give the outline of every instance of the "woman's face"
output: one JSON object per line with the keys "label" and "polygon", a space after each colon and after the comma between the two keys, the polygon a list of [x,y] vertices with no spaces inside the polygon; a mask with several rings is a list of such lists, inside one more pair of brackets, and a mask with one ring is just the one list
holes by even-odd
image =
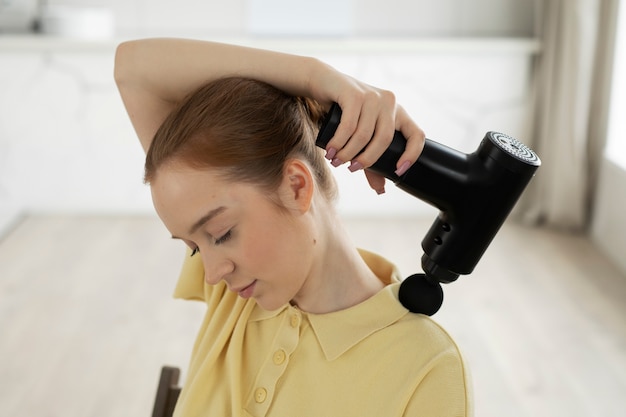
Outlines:
{"label": "woman's face", "polygon": [[[313,232],[306,215],[294,210],[282,210],[268,198],[267,193],[254,185],[226,181],[211,170],[199,170],[168,164],[160,168],[151,188],[154,205],[159,216],[174,238],[182,239],[203,261],[206,282],[213,285],[224,279],[229,289],[246,298],[253,297],[263,309],[274,310],[291,301],[298,293],[311,273],[313,258]],[[282,184],[283,191],[289,193],[289,185]]]}

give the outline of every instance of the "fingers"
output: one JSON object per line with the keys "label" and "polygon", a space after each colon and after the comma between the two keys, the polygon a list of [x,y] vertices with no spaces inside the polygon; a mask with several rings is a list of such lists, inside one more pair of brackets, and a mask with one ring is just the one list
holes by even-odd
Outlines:
{"label": "fingers", "polygon": [[395,112],[396,106],[394,93],[383,90],[373,89],[366,91],[343,100],[337,99],[342,111],[342,115],[340,123],[333,137],[327,145],[327,157],[332,160],[335,167],[352,160],[351,170],[366,168],[372,165],[390,144],[393,137],[395,123]]}
{"label": "fingers", "polygon": [[344,106],[347,110],[342,113],[341,121],[333,138],[329,142],[327,156],[335,167],[350,161],[349,169],[352,171],[367,168],[374,164],[391,144],[395,130],[400,131],[407,141],[405,150],[397,162],[396,169],[396,175],[401,176],[413,165],[423,150],[425,139],[425,135],[421,128],[412,120],[403,107],[395,104],[395,99],[390,92],[389,102],[383,105],[365,103],[353,111],[349,104]]}
{"label": "fingers", "polygon": [[[397,105],[395,97],[392,92],[371,87],[356,82],[357,94],[352,90],[350,95],[346,98],[338,97],[337,101],[342,110],[341,120],[333,137],[327,145],[327,157],[335,168],[349,162],[348,168],[351,172],[368,168],[375,163],[386,150],[392,142],[395,130],[400,131],[407,141],[405,150],[397,162],[395,175],[402,176],[416,162],[424,147],[425,137],[424,133],[401,106]],[[385,180],[383,176],[366,171],[366,177],[371,187],[379,194],[384,193],[384,186]]]}
{"label": "fingers", "polygon": [[416,162],[424,147],[425,141],[425,134],[421,128],[411,119],[402,107],[398,107],[395,129],[401,132],[407,141],[405,150],[398,160],[396,167],[396,175],[401,176]]}
{"label": "fingers", "polygon": [[386,110],[378,115],[374,129],[367,133],[370,137],[368,142],[364,144],[364,148],[360,147],[362,152],[355,157],[364,167],[368,167],[374,164],[391,144],[394,135],[396,120],[396,105]]}

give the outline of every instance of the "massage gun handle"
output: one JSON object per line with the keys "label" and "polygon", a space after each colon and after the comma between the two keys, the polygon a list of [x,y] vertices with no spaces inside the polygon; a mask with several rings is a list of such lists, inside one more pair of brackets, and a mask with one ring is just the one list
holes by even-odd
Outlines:
{"label": "massage gun handle", "polygon": [[[391,144],[373,165],[367,169],[382,175],[392,181],[400,188],[412,195],[428,202],[441,210],[446,209],[446,200],[438,197],[439,184],[432,183],[433,176],[430,176],[431,186],[424,178],[423,185],[419,190],[412,187],[408,189],[402,186],[402,178],[396,174],[396,164],[406,147],[406,139],[399,131],[395,131]],[[466,167],[466,155],[432,140],[426,138],[423,150],[416,164],[424,165],[435,174],[439,172],[446,175],[434,175],[438,178],[458,178],[462,175]],[[338,104],[333,103],[322,124],[316,142],[317,146],[325,149],[328,143],[333,136],[340,122],[342,112]],[[460,172],[454,174],[455,169]],[[431,187],[433,192],[428,192]]]}
{"label": "massage gun handle", "polygon": [[[395,166],[400,156],[404,152],[406,145],[406,139],[396,130],[392,142],[387,149],[373,165],[367,169],[378,173],[396,183],[399,178],[395,173]],[[340,122],[342,113],[341,109],[337,103],[333,103],[325,118],[322,123],[316,142],[317,147],[325,149],[328,143],[333,136]]]}
{"label": "massage gun handle", "polygon": [[[541,163],[537,155],[523,144],[508,136],[494,132],[488,132],[476,151],[471,154],[466,154],[429,139],[425,139],[424,147],[416,163],[400,178],[396,173],[396,164],[406,148],[406,140],[400,131],[395,131],[391,144],[373,165],[367,168],[395,182],[397,186],[410,194],[427,202],[441,210],[449,209],[454,198],[453,190],[457,191],[476,181],[485,181],[485,160],[492,160],[489,170],[495,165],[517,177],[523,177],[524,187]],[[325,149],[340,123],[342,109],[334,102],[320,128],[316,142],[317,146]]]}

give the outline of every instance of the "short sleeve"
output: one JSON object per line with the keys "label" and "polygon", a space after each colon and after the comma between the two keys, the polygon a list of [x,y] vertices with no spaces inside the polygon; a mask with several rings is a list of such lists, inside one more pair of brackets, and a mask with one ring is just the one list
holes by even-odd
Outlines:
{"label": "short sleeve", "polygon": [[433,362],[431,368],[417,387],[405,411],[404,416],[409,417],[422,415],[426,416],[449,417],[473,417],[473,407],[470,376],[460,353],[455,347],[442,352]]}

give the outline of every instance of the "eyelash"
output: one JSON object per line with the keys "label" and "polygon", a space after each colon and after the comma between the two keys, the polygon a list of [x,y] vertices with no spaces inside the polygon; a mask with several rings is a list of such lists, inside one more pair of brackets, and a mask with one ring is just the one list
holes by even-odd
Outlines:
{"label": "eyelash", "polygon": [[223,235],[219,238],[214,241],[214,243],[217,247],[218,246],[228,241],[231,237],[231,230],[229,230]]}
{"label": "eyelash", "polygon": [[[225,243],[226,242],[232,237],[232,234],[230,230],[227,232],[219,238],[214,241],[214,245],[218,246]],[[200,252],[199,246],[192,249],[190,256],[191,257],[192,257],[198,253]]]}

